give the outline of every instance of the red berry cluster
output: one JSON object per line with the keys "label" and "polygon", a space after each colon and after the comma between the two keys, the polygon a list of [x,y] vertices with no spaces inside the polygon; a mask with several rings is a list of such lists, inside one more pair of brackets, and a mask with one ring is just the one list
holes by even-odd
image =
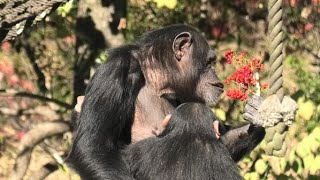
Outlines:
{"label": "red berry cluster", "polygon": [[[250,59],[246,58],[246,53],[242,52],[237,54],[231,50],[228,50],[225,54],[225,58],[228,64],[232,64],[236,69],[236,71],[228,77],[225,81],[226,86],[234,85],[235,87],[234,89],[230,89],[226,91],[227,96],[231,97],[233,99],[238,99],[243,101],[247,99],[249,93],[253,92],[254,86],[256,85],[257,81],[253,76],[255,72],[262,71],[264,71],[264,66],[259,59],[255,58]],[[259,87],[263,89],[267,88],[268,84],[264,84]]]}
{"label": "red berry cluster", "polygon": [[228,50],[225,54],[225,57],[228,64],[231,64],[232,62],[232,60],[234,53],[232,50]]}
{"label": "red berry cluster", "polygon": [[247,89],[248,87],[248,86],[252,85],[254,86],[256,82],[254,78],[253,77],[253,70],[249,67],[251,66],[246,65],[241,67],[239,68],[241,69],[237,69],[234,74],[232,74],[225,80],[225,84],[228,85],[230,85],[230,82],[234,81],[239,84],[243,84],[244,86],[243,88]]}
{"label": "red berry cluster", "polygon": [[228,96],[234,99],[239,99],[243,101],[247,99],[248,98],[247,94],[243,91],[239,89],[231,89],[226,91],[227,96]]}
{"label": "red berry cluster", "polygon": [[260,87],[262,89],[266,89],[268,87],[268,83],[263,83],[265,84],[261,84]]}

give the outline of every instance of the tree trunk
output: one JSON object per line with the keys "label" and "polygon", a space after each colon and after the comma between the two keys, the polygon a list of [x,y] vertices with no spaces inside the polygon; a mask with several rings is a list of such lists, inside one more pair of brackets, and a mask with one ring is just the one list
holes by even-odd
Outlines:
{"label": "tree trunk", "polygon": [[118,22],[112,22],[112,15],[114,12],[115,7],[107,0],[79,0],[78,7],[76,27],[76,54],[74,66],[74,93],[73,104],[75,104],[77,96],[83,95],[85,88],[86,88],[85,79],[88,79],[90,75],[90,68],[94,64],[95,60],[99,55],[101,51],[106,49],[118,46],[124,43],[125,41],[123,34],[117,31],[114,31]]}

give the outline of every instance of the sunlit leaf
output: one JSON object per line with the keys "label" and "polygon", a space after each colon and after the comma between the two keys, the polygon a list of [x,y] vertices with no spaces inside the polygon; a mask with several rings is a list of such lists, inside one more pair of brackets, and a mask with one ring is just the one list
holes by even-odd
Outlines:
{"label": "sunlit leaf", "polygon": [[174,9],[177,5],[177,0],[151,0],[156,3],[158,8],[165,7],[169,8],[170,9]]}
{"label": "sunlit leaf", "polygon": [[283,173],[285,172],[287,164],[287,162],[286,158],[280,158],[280,168]]}
{"label": "sunlit leaf", "polygon": [[307,141],[303,141],[297,145],[296,151],[297,155],[301,157],[302,158],[303,158],[309,154],[311,153],[310,150],[310,143],[309,145]]}
{"label": "sunlit leaf", "polygon": [[295,153],[295,151],[291,151],[288,157],[288,160],[291,165],[293,164],[297,157]]}
{"label": "sunlit leaf", "polygon": [[70,1],[66,3],[62,6],[60,6],[57,10],[58,14],[62,16],[63,17],[64,17],[69,13],[73,6],[73,0],[70,0]]}
{"label": "sunlit leaf", "polygon": [[306,120],[310,120],[316,108],[315,104],[311,101],[310,100],[306,101],[299,101],[299,108],[297,114],[302,118]]}
{"label": "sunlit leaf", "polygon": [[297,158],[297,161],[296,161],[298,165],[298,167],[296,171],[294,172],[298,172],[296,173],[301,174],[303,171],[303,167],[302,160],[299,158]]}
{"label": "sunlit leaf", "polygon": [[262,159],[258,159],[260,160],[257,160],[255,164],[255,168],[256,172],[262,175],[263,174],[264,174],[267,169],[268,165],[266,164],[267,163],[262,160]]}
{"label": "sunlit leaf", "polygon": [[314,158],[313,154],[309,154],[309,155],[303,158],[303,162],[304,166],[305,169],[309,169],[314,162]]}
{"label": "sunlit leaf", "polygon": [[312,166],[311,164],[309,171],[310,169],[310,174],[312,175],[316,175],[318,173],[319,175],[320,167],[320,155],[317,155],[314,160]]}
{"label": "sunlit leaf", "polygon": [[316,127],[312,132],[310,135],[311,136],[312,136],[316,139],[314,140],[320,141],[320,127]]}
{"label": "sunlit leaf", "polygon": [[279,158],[275,157],[270,157],[269,161],[269,165],[270,165],[272,169],[275,174],[280,175],[282,173],[281,170],[280,165]]}
{"label": "sunlit leaf", "polygon": [[251,173],[247,173],[244,177],[244,179],[249,180],[260,180],[259,174],[256,172],[249,172]]}
{"label": "sunlit leaf", "polygon": [[225,121],[226,120],[226,116],[225,111],[224,111],[221,109],[216,109],[215,112],[216,115],[220,120]]}

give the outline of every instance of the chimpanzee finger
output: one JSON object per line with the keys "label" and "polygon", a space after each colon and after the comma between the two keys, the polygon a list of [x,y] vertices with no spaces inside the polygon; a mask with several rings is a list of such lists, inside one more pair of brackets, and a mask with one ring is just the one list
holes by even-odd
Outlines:
{"label": "chimpanzee finger", "polygon": [[217,139],[221,138],[220,137],[219,126],[219,121],[214,121],[213,124],[213,128]]}
{"label": "chimpanzee finger", "polygon": [[168,124],[172,116],[173,115],[169,114],[163,119],[162,124],[162,125],[164,128],[167,127]]}
{"label": "chimpanzee finger", "polygon": [[156,135],[154,136],[159,136],[160,135],[160,131],[158,130],[152,129],[152,134]]}
{"label": "chimpanzee finger", "polygon": [[77,99],[77,103],[74,109],[76,112],[80,113],[83,102],[85,96],[78,96]]}

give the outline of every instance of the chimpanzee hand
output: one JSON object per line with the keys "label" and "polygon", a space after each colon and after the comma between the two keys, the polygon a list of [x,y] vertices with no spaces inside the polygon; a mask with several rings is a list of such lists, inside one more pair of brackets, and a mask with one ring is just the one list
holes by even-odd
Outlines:
{"label": "chimpanzee hand", "polygon": [[80,113],[83,102],[85,96],[78,96],[77,99],[77,103],[74,109],[76,112]]}
{"label": "chimpanzee hand", "polygon": [[[74,109],[77,113],[80,113],[84,98],[84,96],[78,96],[77,99],[77,103]],[[220,124],[219,120],[214,120],[213,124],[213,128],[217,139],[219,139],[221,135],[220,136],[219,127],[219,122]],[[164,128],[167,127],[168,124],[170,119],[171,119],[172,115],[170,114],[169,114],[163,119],[162,124],[162,125]],[[155,136],[158,136],[161,132],[158,130],[153,129],[152,132]]]}
{"label": "chimpanzee hand", "polygon": [[[166,116],[162,121],[162,127],[165,128],[166,128],[172,116],[172,114],[170,114],[166,115]],[[158,129],[152,129],[152,133],[156,136],[160,135],[161,133],[162,132]]]}
{"label": "chimpanzee hand", "polygon": [[251,122],[256,125],[264,127],[273,126],[277,123],[281,121],[285,122],[286,125],[291,125],[292,121],[294,118],[298,107],[295,101],[289,97],[285,96],[282,101],[281,103],[279,99],[276,95],[272,95],[268,97],[267,97],[263,102],[261,97],[257,96],[254,95],[248,102],[245,107],[244,119],[245,119]]}

